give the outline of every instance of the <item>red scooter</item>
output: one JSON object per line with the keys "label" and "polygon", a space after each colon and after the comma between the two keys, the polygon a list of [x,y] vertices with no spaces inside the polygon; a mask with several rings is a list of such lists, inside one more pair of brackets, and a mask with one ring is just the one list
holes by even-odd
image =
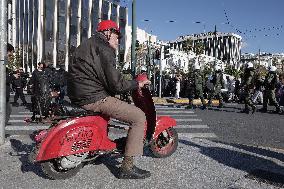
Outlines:
{"label": "red scooter", "polygon": [[[109,120],[110,119],[99,113],[90,112],[84,109],[65,105],[61,107],[64,113],[54,119],[52,124],[49,129],[40,131],[31,138],[37,143],[30,155],[30,160],[34,163],[39,163],[46,176],[52,179],[64,179],[69,178],[77,174],[82,167],[88,162],[93,161],[100,156],[108,154],[122,154],[124,149],[125,142],[125,138],[120,138],[113,140],[109,139],[108,132],[110,127],[116,127],[108,124]],[[178,135],[176,131],[173,127],[176,126],[176,120],[168,116],[160,116],[156,117],[155,107],[149,89],[144,88],[139,90],[133,91],[132,96],[135,105],[143,110],[147,119],[147,125],[145,131],[145,144],[150,150],[154,157],[162,158],[167,157],[174,153],[176,151],[178,144]],[[142,80],[148,77],[144,75],[139,75],[136,80]]]}

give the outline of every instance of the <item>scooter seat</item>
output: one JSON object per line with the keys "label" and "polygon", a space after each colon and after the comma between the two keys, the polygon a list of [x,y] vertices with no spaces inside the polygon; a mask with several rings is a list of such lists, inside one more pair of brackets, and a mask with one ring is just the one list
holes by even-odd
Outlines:
{"label": "scooter seat", "polygon": [[59,110],[56,114],[60,116],[69,117],[75,117],[88,116],[99,115],[102,113],[90,111],[82,108],[78,106],[70,104],[64,104],[60,106]]}

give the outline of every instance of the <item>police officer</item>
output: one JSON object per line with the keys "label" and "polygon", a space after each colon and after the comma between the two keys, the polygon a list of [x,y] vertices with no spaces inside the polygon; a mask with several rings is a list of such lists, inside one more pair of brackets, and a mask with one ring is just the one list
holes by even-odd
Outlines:
{"label": "police officer", "polygon": [[246,67],[244,73],[244,75],[242,81],[243,81],[242,86],[244,89],[245,105],[245,109],[240,112],[249,114],[250,108],[249,110],[249,105],[252,109],[252,113],[254,113],[256,111],[256,107],[252,101],[251,98],[251,93],[254,88],[254,81],[255,73],[253,65],[251,62],[249,62]]}
{"label": "police officer", "polygon": [[263,108],[260,110],[263,112],[267,112],[267,108],[268,100],[272,105],[276,107],[276,113],[280,113],[280,107],[277,101],[276,100],[275,95],[275,91],[276,85],[278,82],[278,77],[276,73],[277,68],[274,66],[270,66],[269,69],[269,71],[265,78],[264,83],[265,90],[264,91]]}
{"label": "police officer", "polygon": [[[195,66],[194,75],[194,84],[195,94],[195,98],[200,98],[203,106],[202,105],[202,109],[206,109],[206,104],[204,98],[203,90],[205,82],[204,81],[204,77],[200,69],[200,67],[197,63]],[[190,99],[189,106],[193,106],[193,99],[194,98]]]}
{"label": "police officer", "polygon": [[215,73],[214,73],[211,81],[213,84],[213,89],[211,93],[210,95],[209,93],[209,99],[208,106],[211,106],[212,102],[212,98],[216,96],[219,101],[219,106],[217,107],[223,107],[223,98],[221,93],[221,89],[224,85],[223,75],[222,70],[220,66],[216,65],[215,68]]}

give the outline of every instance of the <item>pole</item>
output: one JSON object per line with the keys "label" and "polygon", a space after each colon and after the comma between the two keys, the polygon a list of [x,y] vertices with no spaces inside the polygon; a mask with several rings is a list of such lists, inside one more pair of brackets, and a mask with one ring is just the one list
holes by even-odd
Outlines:
{"label": "pole", "polygon": [[159,98],[163,97],[162,96],[161,94],[162,92],[162,62],[164,58],[164,46],[161,46],[160,55],[160,64],[159,68],[160,72],[159,77]]}
{"label": "pole", "polygon": [[259,48],[258,57],[258,62],[260,66],[260,50]]}
{"label": "pole", "polygon": [[135,77],[136,73],[136,57],[135,46],[137,37],[137,33],[136,18],[136,0],[133,0],[132,3],[132,37],[131,54],[131,68],[132,76]]}
{"label": "pole", "polygon": [[0,139],[0,145],[4,144],[5,140],[5,130],[6,110],[6,65],[5,67],[7,60],[7,33],[7,0],[1,0],[0,3],[0,8],[1,6],[0,13],[0,90]]}

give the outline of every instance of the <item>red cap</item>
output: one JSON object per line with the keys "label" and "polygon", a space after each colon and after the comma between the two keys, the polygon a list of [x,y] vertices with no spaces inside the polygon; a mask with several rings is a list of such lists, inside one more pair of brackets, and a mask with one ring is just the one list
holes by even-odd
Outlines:
{"label": "red cap", "polygon": [[137,75],[136,80],[136,81],[140,82],[138,81],[143,81],[148,80],[147,75],[148,74],[145,73]]}
{"label": "red cap", "polygon": [[115,22],[111,20],[104,20],[102,21],[98,24],[97,29],[98,32],[103,31],[109,30],[113,29],[114,30],[119,34],[120,34],[120,30],[116,22]]}

